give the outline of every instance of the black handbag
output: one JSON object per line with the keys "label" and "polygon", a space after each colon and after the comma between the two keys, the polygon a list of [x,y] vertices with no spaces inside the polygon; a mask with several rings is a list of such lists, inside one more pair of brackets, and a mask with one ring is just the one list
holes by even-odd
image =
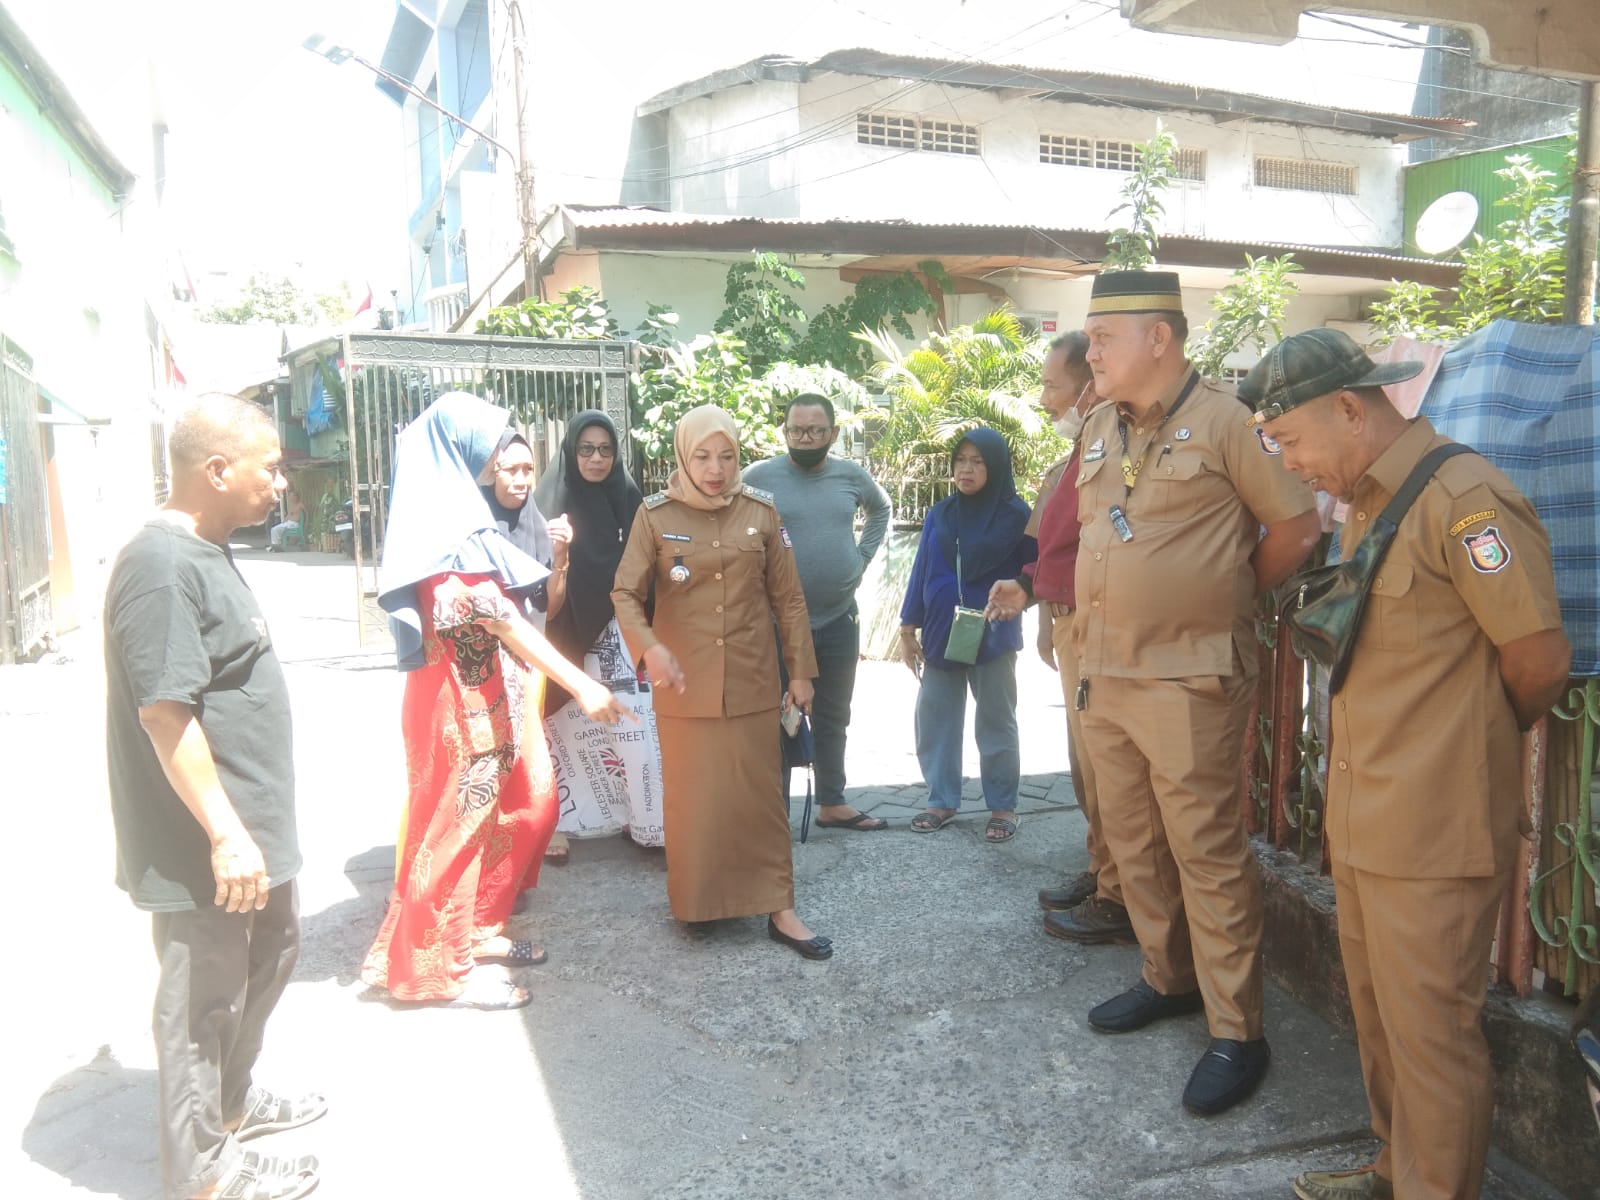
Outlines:
{"label": "black handbag", "polygon": [[1398,491],[1362,537],[1350,559],[1295,575],[1280,608],[1280,620],[1288,626],[1294,651],[1327,670],[1330,696],[1341,689],[1361,626],[1371,585],[1402,520],[1419,493],[1444,461],[1459,454],[1476,453],[1469,446],[1452,443],[1429,452],[1416,465]]}

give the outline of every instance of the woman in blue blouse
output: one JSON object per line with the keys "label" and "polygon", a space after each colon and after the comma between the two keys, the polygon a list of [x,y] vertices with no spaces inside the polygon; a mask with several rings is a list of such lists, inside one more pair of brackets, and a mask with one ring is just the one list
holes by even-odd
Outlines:
{"label": "woman in blue blouse", "polygon": [[920,832],[936,831],[954,819],[961,804],[963,732],[967,690],[976,702],[975,729],[983,794],[991,816],[984,835],[991,842],[1008,841],[1015,833],[1020,768],[1015,661],[1023,642],[1019,617],[986,623],[973,666],[944,657],[957,606],[983,610],[994,581],[1015,578],[1037,554],[1035,539],[1024,534],[1030,511],[1015,491],[1009,449],[1002,435],[984,426],[968,432],[951,455],[955,493],[932,508],[926,518],[902,609],[900,634],[902,659],[921,682],[916,706],[915,733],[918,758],[930,794],[927,810],[912,819],[911,828]]}

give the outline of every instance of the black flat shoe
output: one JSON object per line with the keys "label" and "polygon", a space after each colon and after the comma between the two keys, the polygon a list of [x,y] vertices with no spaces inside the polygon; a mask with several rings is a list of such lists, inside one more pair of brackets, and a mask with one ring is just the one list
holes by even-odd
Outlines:
{"label": "black flat shoe", "polygon": [[769,916],[767,929],[769,938],[792,949],[803,957],[812,960],[821,960],[830,958],[833,952],[831,939],[826,937],[813,937],[809,939],[794,938],[782,933]]}
{"label": "black flat shoe", "polygon": [[1124,1033],[1141,1029],[1154,1021],[1203,1011],[1203,1000],[1199,990],[1169,995],[1157,992],[1141,978],[1131,989],[1091,1009],[1088,1015],[1088,1022],[1092,1028],[1105,1033]]}
{"label": "black flat shoe", "polygon": [[1182,1096],[1183,1107],[1198,1115],[1211,1116],[1224,1111],[1248,1097],[1266,1074],[1270,1060],[1270,1050],[1265,1038],[1246,1041],[1215,1038],[1195,1068]]}

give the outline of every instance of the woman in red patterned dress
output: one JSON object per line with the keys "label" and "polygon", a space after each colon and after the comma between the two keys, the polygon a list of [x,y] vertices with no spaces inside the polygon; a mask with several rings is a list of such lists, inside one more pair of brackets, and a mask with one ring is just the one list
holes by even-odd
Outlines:
{"label": "woman in red patterned dress", "polygon": [[522,614],[521,598],[547,578],[549,569],[514,546],[499,529],[479,487],[510,438],[509,412],[470,395],[452,392],[431,404],[397,440],[395,479],[380,582],[380,601],[388,612],[406,685],[402,711],[409,793],[395,886],[382,927],[361,971],[364,981],[400,1001],[499,1009],[524,1006],[529,994],[503,969],[543,962],[544,950],[503,932],[520,889],[532,886],[558,816],[550,758],[543,737],[540,704],[543,672],[573,693],[591,719],[612,723],[626,714],[608,690],[561,657]]}

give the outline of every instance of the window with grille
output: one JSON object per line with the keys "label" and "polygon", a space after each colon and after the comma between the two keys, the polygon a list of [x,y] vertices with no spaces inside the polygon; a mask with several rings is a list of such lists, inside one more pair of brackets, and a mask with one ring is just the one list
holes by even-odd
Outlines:
{"label": "window with grille", "polygon": [[1352,195],[1356,193],[1356,167],[1351,164],[1320,160],[1265,157],[1258,156],[1254,162],[1254,180],[1256,185],[1269,188],[1310,191],[1328,194]]}
{"label": "window with grille", "polygon": [[[1039,161],[1046,164],[1093,168],[1125,172],[1136,170],[1139,154],[1138,145],[1127,141],[1100,139],[1053,133],[1041,133],[1039,140]],[[1180,148],[1174,166],[1174,177],[1181,180],[1204,181],[1206,169],[1206,150],[1194,148]]]}
{"label": "window with grille", "polygon": [[921,124],[921,150],[970,155],[980,154],[979,133],[977,126],[941,121],[924,120]]}
{"label": "window with grille", "polygon": [[863,113],[858,113],[857,139],[859,144],[906,149],[916,149],[918,145],[918,118],[884,113]]}
{"label": "window with grille", "polygon": [[1131,172],[1137,167],[1139,154],[1138,147],[1132,142],[1096,139],[1094,146],[1094,166],[1098,169]]}
{"label": "window with grille", "polygon": [[1093,143],[1091,139],[1050,133],[1041,133],[1039,141],[1039,161],[1047,164],[1086,167],[1093,167]]}
{"label": "window with grille", "polygon": [[1174,166],[1174,177],[1180,180],[1202,182],[1206,179],[1206,151],[1202,149],[1183,147],[1179,147]]}

